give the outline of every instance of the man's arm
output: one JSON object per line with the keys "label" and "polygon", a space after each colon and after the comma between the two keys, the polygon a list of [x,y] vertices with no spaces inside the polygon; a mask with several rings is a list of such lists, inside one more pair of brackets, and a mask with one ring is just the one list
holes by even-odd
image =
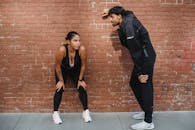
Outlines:
{"label": "man's arm", "polygon": [[146,83],[148,79],[148,74],[143,72],[143,70],[147,65],[142,59],[143,55],[143,51],[144,51],[140,43],[138,43],[137,39],[136,41],[135,31],[133,25],[133,18],[128,21],[127,22],[124,27],[126,35],[126,44],[128,45],[126,45],[131,54],[132,58],[134,62],[134,64],[137,70],[137,74],[136,74],[138,78],[141,83]]}
{"label": "man's arm", "polygon": [[130,17],[131,18],[127,20],[129,21],[125,21],[123,26],[123,30],[124,30],[126,37],[125,35],[126,41],[126,46],[130,52],[132,58],[134,62],[134,64],[136,68],[138,71],[137,75],[138,77],[141,73],[141,65],[143,61],[140,61],[140,59],[142,56],[142,49],[140,45],[136,39],[135,32],[133,25],[133,17],[134,16]]}
{"label": "man's arm", "polygon": [[134,49],[130,49],[129,50],[132,56],[132,58],[134,62],[134,64],[137,70],[137,74],[136,74],[138,78],[141,83],[147,83],[148,78],[148,74],[147,73],[143,73],[143,70],[146,66],[146,62],[145,64],[141,57],[143,56],[142,53],[143,50],[138,50],[140,51],[135,52],[135,50],[132,50],[135,49],[130,45],[137,44],[137,42],[135,38],[135,37],[130,38],[132,39],[127,39],[127,43],[128,45],[126,46],[131,46],[131,47],[128,48],[133,48]]}

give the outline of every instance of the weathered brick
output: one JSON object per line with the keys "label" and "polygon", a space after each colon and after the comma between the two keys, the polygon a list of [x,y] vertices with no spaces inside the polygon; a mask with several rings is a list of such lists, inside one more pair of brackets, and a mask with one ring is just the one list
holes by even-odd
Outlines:
{"label": "weathered brick", "polygon": [[[120,43],[116,32],[108,20],[102,20],[100,14],[104,8],[117,5],[121,5],[128,9],[133,10],[136,15],[150,32],[151,40],[157,53],[157,56],[154,73],[154,96],[155,110],[161,111],[174,110],[195,110],[195,105],[194,101],[195,85],[195,46],[194,48],[195,32],[194,24],[195,18],[195,0],[148,0],[137,1],[115,0],[89,0],[91,1],[71,0],[1,0],[0,7],[0,81],[0,112],[51,112],[53,107],[53,96],[55,89],[54,70],[55,54],[58,47],[65,42],[65,37],[68,32],[74,30],[80,33],[82,44],[86,46],[88,53],[87,67],[85,77],[88,87],[89,106],[92,111],[104,112],[131,111],[136,111],[140,110],[133,93],[129,85],[129,81],[133,65],[131,58],[127,49],[123,48]],[[78,93],[73,84],[69,83],[66,86],[61,105],[59,111],[66,112],[78,112],[82,111],[82,107],[78,97]]]}

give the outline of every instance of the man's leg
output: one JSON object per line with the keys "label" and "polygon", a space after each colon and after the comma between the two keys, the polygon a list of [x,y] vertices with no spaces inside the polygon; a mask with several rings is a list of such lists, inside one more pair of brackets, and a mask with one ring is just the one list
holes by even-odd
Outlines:
{"label": "man's leg", "polygon": [[144,121],[143,121],[139,123],[137,123],[133,125],[131,125],[131,128],[136,130],[141,129],[154,129],[154,125],[152,121],[153,105],[153,85],[152,81],[153,73],[153,66],[155,65],[150,64],[152,65],[150,65],[146,67],[147,69],[147,73],[144,73],[149,75],[149,80],[148,78],[147,83],[140,83],[141,93],[141,102],[140,104],[142,108],[145,113]]}
{"label": "man's leg", "polygon": [[153,106],[153,79],[152,81],[153,75],[153,66],[151,65],[148,69],[149,70],[148,72],[149,78],[146,84],[141,84],[142,92],[142,106],[145,113],[145,117],[144,121],[148,123],[151,123],[152,122]]}
{"label": "man's leg", "polygon": [[130,85],[135,96],[142,110],[143,110],[143,108],[142,105],[143,107],[142,102],[142,89],[139,82],[137,76],[137,72],[136,74],[137,71],[135,67],[134,66],[133,70],[129,84]]}
{"label": "man's leg", "polygon": [[152,121],[153,107],[153,85],[151,84],[147,84],[149,85],[144,85],[143,84],[142,89],[144,93],[142,93],[143,102],[143,106],[142,106],[144,110],[145,114],[145,118],[144,121],[148,123],[151,123]]}

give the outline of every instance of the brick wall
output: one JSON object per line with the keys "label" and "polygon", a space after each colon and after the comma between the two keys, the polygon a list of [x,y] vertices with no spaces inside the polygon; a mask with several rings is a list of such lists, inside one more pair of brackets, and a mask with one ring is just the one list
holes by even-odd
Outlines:
{"label": "brick wall", "polygon": [[[128,84],[133,66],[130,56],[127,50],[121,46],[117,36],[108,20],[102,20],[100,16],[100,12],[103,8],[121,5],[127,9],[131,9],[144,24],[149,31],[155,49],[157,53],[157,58],[155,66],[154,81],[155,111],[195,110],[195,36],[195,0],[1,0],[0,3],[0,96],[0,112],[51,112],[53,104],[53,94],[55,89],[54,72],[54,56],[57,48],[65,42],[64,38],[68,31],[74,30],[80,32],[82,44],[86,46],[88,51],[88,63],[85,75],[88,86],[89,104],[91,111],[101,112],[130,111],[138,111],[139,107]],[[60,108],[61,112],[78,112],[82,111],[77,92],[75,88],[70,85],[65,90]]]}

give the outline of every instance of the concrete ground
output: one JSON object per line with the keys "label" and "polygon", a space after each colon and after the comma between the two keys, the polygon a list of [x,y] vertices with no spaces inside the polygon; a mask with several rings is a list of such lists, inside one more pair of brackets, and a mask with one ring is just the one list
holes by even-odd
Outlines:
{"label": "concrete ground", "polygon": [[[61,113],[61,117],[63,121],[63,124],[59,125],[55,125],[51,117],[51,113],[0,113],[0,130],[131,130],[129,126],[140,121],[139,120],[135,120],[131,118],[131,116],[136,113],[130,112],[126,112],[104,113],[100,113],[92,112],[91,115],[93,119],[93,122],[89,123],[84,123],[81,117],[81,113]],[[155,129],[153,130],[195,130],[195,111],[183,111],[181,112],[155,112],[154,114],[153,121],[155,125]]]}

